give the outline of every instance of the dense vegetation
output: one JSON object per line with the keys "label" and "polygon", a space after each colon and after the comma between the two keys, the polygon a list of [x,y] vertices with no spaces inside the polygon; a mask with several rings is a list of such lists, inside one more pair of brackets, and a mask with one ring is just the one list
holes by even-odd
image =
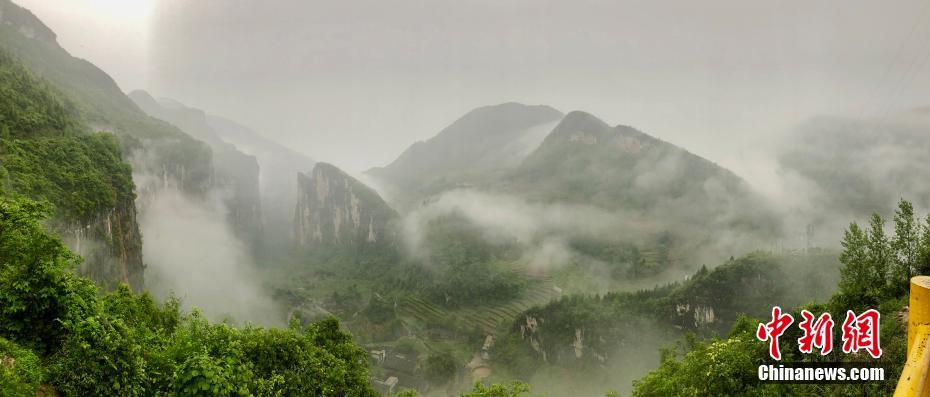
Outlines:
{"label": "dense vegetation", "polygon": [[[761,316],[768,312],[774,302],[790,306],[828,297],[831,286],[836,284],[839,265],[833,253],[819,250],[777,255],[758,251],[729,261],[711,270],[701,268],[685,281],[634,292],[615,292],[602,295],[570,295],[543,306],[530,309],[520,315],[509,333],[499,338],[491,352],[496,368],[511,376],[561,390],[584,390],[588,393],[601,392],[608,386],[623,389],[634,379],[644,374],[644,368],[659,363],[656,348],[675,342],[689,332],[705,337],[724,334],[742,313]],[[559,382],[570,386],[553,385],[546,382],[546,374],[573,374],[567,381],[561,378]]]}
{"label": "dense vegetation", "polygon": [[403,276],[392,279],[393,285],[424,295],[433,300],[449,306],[462,306],[479,305],[511,299],[517,295],[523,286],[520,279],[506,270],[506,263],[519,258],[519,253],[511,242],[491,243],[482,235],[483,231],[463,217],[456,215],[449,215],[430,220],[424,231],[425,240],[423,250],[426,254],[409,262]]}
{"label": "dense vegetation", "polygon": [[[886,315],[881,324],[882,357],[877,360],[861,356],[846,355],[836,349],[827,356],[799,354],[792,344],[800,337],[798,327],[793,327],[781,338],[783,357],[785,362],[808,361],[873,361],[885,368],[886,377],[884,382],[855,385],[781,385],[760,383],[755,380],[755,368],[769,359],[765,344],[759,343],[754,334],[757,321],[744,318],[736,322],[727,338],[693,343],[685,348],[680,356],[673,351],[665,351],[660,368],[635,383],[634,396],[707,396],[730,395],[840,395],[889,394],[893,391],[906,356],[906,326],[895,316],[907,303],[909,277],[927,273],[930,263],[930,217],[925,221],[916,218],[910,202],[901,201],[893,219],[894,235],[885,234],[886,223],[880,215],[874,214],[865,229],[854,223],[850,224],[843,239],[843,250],[840,259],[844,266],[841,273],[840,290],[825,303],[806,305],[795,309],[793,314],[797,319],[802,308],[817,312],[843,313],[848,309],[858,313],[873,307]],[[841,340],[836,326],[834,340]]]}
{"label": "dense vegetation", "polygon": [[57,216],[68,222],[84,224],[113,208],[119,203],[131,202],[135,198],[129,165],[122,162],[118,140],[113,135],[101,133],[77,136],[41,138],[26,140],[0,140],[0,176],[4,177],[6,188],[33,198],[48,201],[55,205]]}
{"label": "dense vegetation", "polygon": [[0,55],[0,122],[3,126],[1,137],[7,139],[29,135],[59,135],[83,129],[76,106],[55,92],[48,83],[34,77],[32,73],[13,59],[9,53],[2,51]]}
{"label": "dense vegetation", "polygon": [[[110,76],[88,61],[73,57],[56,43],[55,34],[30,12],[7,0],[0,0],[0,9],[4,22],[0,26],[0,46],[33,74],[45,82],[41,85],[29,85],[35,87],[52,87],[59,93],[55,95],[69,99],[49,102],[38,99],[32,103],[45,104],[42,112],[30,112],[34,114],[45,114],[45,120],[59,120],[59,115],[77,112],[83,121],[78,125],[73,122],[45,122],[49,130],[59,134],[72,128],[85,128],[102,129],[113,132],[120,137],[124,153],[128,155],[130,150],[140,155],[140,166],[144,166],[146,171],[165,173],[176,178],[182,188],[189,193],[202,193],[210,184],[211,172],[211,151],[205,144],[190,137],[174,126],[146,115],[124,94]],[[19,91],[14,85],[7,90]],[[21,32],[36,32],[30,36]],[[51,106],[57,102],[61,102],[62,106]]]}
{"label": "dense vegetation", "polygon": [[0,339],[5,364],[0,381],[3,396],[33,393],[39,385],[47,383],[66,395],[104,395],[116,392],[122,395],[374,395],[368,383],[366,353],[357,347],[333,318],[303,327],[296,324],[287,329],[266,329],[247,325],[238,329],[225,323],[211,324],[197,313],[181,314],[176,300],[158,304],[147,295],[135,295],[125,287],[102,296],[91,282],[70,272],[79,260],[55,237],[44,230],[40,223],[49,213],[49,206],[29,199],[0,197]]}
{"label": "dense vegetation", "polygon": [[36,76],[5,50],[0,50],[0,90],[4,91],[0,108],[0,195],[19,195],[50,203],[55,208],[49,226],[74,246],[80,247],[84,240],[82,253],[87,261],[81,270],[105,288],[112,289],[121,282],[129,282],[134,288],[141,288],[141,242],[135,220],[135,188],[130,167],[122,158],[122,142],[114,135],[103,133],[90,133],[78,108],[70,99],[48,81]]}

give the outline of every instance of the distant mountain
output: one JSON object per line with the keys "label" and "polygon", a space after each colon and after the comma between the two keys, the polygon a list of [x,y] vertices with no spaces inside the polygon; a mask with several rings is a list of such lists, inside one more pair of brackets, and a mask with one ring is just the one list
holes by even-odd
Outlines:
{"label": "distant mountain", "polygon": [[413,189],[418,192],[429,193],[460,184],[487,179],[489,173],[496,173],[515,166],[538,145],[562,116],[562,112],[547,106],[530,106],[517,103],[505,103],[500,105],[483,107],[473,110],[457,120],[430,139],[413,144],[394,161],[385,167],[371,169],[365,173],[404,190]]}
{"label": "distant mountain", "polygon": [[728,170],[676,146],[627,126],[620,125],[613,127],[587,113],[576,111],[568,114],[523,163],[497,184],[504,190],[525,195],[532,199],[596,205],[603,208],[639,211],[657,211],[656,215],[679,215],[687,219],[696,221],[708,215],[721,215],[752,196],[751,188],[740,178]]}
{"label": "distant mountain", "polygon": [[289,241],[293,228],[294,211],[298,191],[295,177],[298,173],[313,169],[315,162],[310,158],[294,151],[265,137],[249,128],[224,118],[207,114],[207,121],[219,138],[234,145],[241,151],[257,158],[260,170],[259,178],[265,226],[266,242],[284,242]]}
{"label": "distant mountain", "polygon": [[199,109],[192,108],[173,100],[167,99],[157,100],[145,91],[137,90],[130,93],[129,97],[143,110],[151,116],[171,123],[190,135],[208,144],[213,152],[212,162],[216,179],[214,183],[217,187],[227,190],[225,201],[229,211],[229,221],[239,236],[247,241],[255,241],[261,234],[263,226],[261,198],[259,188],[259,165],[256,158],[237,149],[234,145],[223,140],[210,124],[205,113]]}
{"label": "distant mountain", "polygon": [[[513,196],[542,211],[534,216],[545,226],[524,239],[531,245],[536,239],[581,242],[584,247],[598,247],[595,257],[607,252],[626,252],[632,244],[645,254],[630,256],[646,263],[649,272],[660,271],[684,258],[690,266],[767,246],[781,234],[781,223],[769,204],[742,179],[730,171],[688,151],[627,126],[611,126],[591,114],[575,111],[563,116],[552,108],[506,104],[474,110],[428,141],[414,145],[388,167],[372,170],[368,173],[394,184],[393,202],[405,210],[437,203],[452,207],[457,200],[432,200],[446,193],[454,195],[463,190],[474,190],[504,198]],[[573,210],[598,212],[600,221],[612,224],[606,228],[594,229],[568,225]],[[482,205],[494,207],[494,199]],[[590,256],[589,249],[576,253]],[[496,213],[494,208],[486,208],[488,214]],[[639,264],[627,264],[632,268],[643,267]]]}
{"label": "distant mountain", "polygon": [[295,216],[295,236],[298,246],[337,247],[359,249],[392,243],[392,234],[389,224],[397,215],[376,192],[331,164],[318,162],[309,175],[301,173],[297,175],[299,192]]}

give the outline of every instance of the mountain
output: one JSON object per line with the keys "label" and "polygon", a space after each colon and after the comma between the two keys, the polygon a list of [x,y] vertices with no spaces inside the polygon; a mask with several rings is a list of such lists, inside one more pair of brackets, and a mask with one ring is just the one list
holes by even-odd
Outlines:
{"label": "mountain", "polygon": [[265,222],[264,230],[267,243],[288,241],[293,229],[294,210],[297,196],[297,185],[294,177],[300,172],[312,169],[315,163],[312,159],[264,137],[259,133],[245,126],[224,118],[207,114],[207,122],[219,138],[236,146],[238,150],[255,157],[259,165],[259,181],[262,198],[262,215]]}
{"label": "mountain", "polygon": [[[563,116],[550,107],[507,104],[473,110],[430,140],[413,145],[389,166],[368,173],[392,184],[385,189],[402,192],[392,195],[397,206],[437,206],[464,208],[457,197],[474,191],[488,198],[484,209],[463,208],[489,214],[518,202],[524,203],[505,210],[509,214],[525,211],[532,233],[516,236],[526,244],[554,238],[566,242],[575,252],[602,262],[605,256],[638,274],[655,274],[684,257],[691,267],[753,249],[780,234],[780,223],[769,206],[744,180],[725,168],[674,145],[625,125],[611,126],[589,113],[575,111]],[[486,150],[493,154],[487,162],[476,154]],[[460,144],[468,149],[453,151]],[[461,168],[466,172],[445,171]],[[533,141],[533,145],[517,145]],[[478,220],[486,216],[475,214]]]}
{"label": "mountain", "polygon": [[130,93],[129,97],[147,114],[175,125],[183,131],[209,145],[213,154],[212,160],[215,178],[214,186],[228,190],[225,199],[229,212],[230,223],[241,238],[247,241],[254,241],[262,233],[262,208],[259,190],[259,164],[255,157],[242,152],[234,145],[223,140],[208,121],[207,115],[202,110],[189,107],[176,101],[168,99],[157,100],[145,91],[137,90]]}
{"label": "mountain", "polygon": [[299,193],[295,215],[295,236],[298,246],[310,246],[360,248],[388,245],[394,243],[390,223],[397,215],[376,192],[336,167],[326,163],[317,163],[310,175],[299,173],[297,177]]}
{"label": "mountain", "polygon": [[[9,54],[0,51],[0,110],[0,196],[21,195],[51,203],[54,215],[47,225],[78,254],[84,258],[79,270],[105,288],[113,288],[118,283],[128,283],[135,291],[143,287],[143,268],[139,227],[136,218],[134,185],[129,165],[123,161],[119,141],[111,134],[91,133],[75,102],[48,82],[36,76]],[[0,230],[10,226],[0,222]]]}
{"label": "mountain", "polygon": [[120,137],[124,156],[131,161],[135,174],[149,174],[158,177],[147,179],[138,186],[140,194],[163,188],[167,185],[174,186],[189,194],[200,195],[208,191],[212,179],[211,154],[207,145],[187,135],[174,126],[146,115],[120,89],[111,77],[88,61],[73,57],[57,43],[55,34],[32,13],[8,0],[0,0],[0,45],[32,72],[49,82],[56,88],[75,102],[86,124],[93,129],[111,131]]}
{"label": "mountain", "polygon": [[532,106],[516,103],[505,103],[500,105],[481,107],[469,112],[428,140],[415,143],[390,164],[382,168],[374,168],[365,172],[378,179],[383,180],[403,191],[412,189],[423,194],[434,192],[453,186],[486,179],[488,175],[515,166],[538,145],[555,124],[562,116],[562,112],[547,106]]}
{"label": "mountain", "polygon": [[730,171],[692,153],[627,126],[620,125],[612,127],[590,114],[578,111],[568,114],[533,152],[518,167],[499,183],[505,190],[524,193],[532,199],[588,204],[610,209],[622,209],[668,215],[672,214],[685,219],[701,218],[709,214],[724,214],[740,202],[751,198],[752,193],[748,184]]}

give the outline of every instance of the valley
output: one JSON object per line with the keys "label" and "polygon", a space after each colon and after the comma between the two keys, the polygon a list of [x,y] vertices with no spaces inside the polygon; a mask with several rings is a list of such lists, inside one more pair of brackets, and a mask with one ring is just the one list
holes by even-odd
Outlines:
{"label": "valley", "polygon": [[[791,143],[772,147],[783,197],[760,192],[758,182],[671,142],[626,124],[610,123],[587,111],[507,101],[466,110],[430,137],[412,143],[393,160],[360,173],[343,167],[338,156],[314,159],[292,145],[276,141],[277,134],[149,90],[127,90],[94,63],[71,55],[48,26],[27,8],[0,1],[0,395],[261,396],[411,396],[520,397],[539,392],[551,396],[822,395],[855,395],[855,385],[769,385],[752,380],[753,366],[768,359],[752,332],[776,304],[789,311],[881,308],[887,356],[870,361],[898,374],[906,349],[906,328],[893,318],[906,311],[908,275],[930,273],[930,224],[920,215],[930,209],[930,191],[923,182],[930,127],[926,109],[912,109],[884,119],[856,120],[817,115],[787,136]],[[891,378],[861,390],[882,395],[895,387]],[[835,354],[810,360],[849,361]]]}

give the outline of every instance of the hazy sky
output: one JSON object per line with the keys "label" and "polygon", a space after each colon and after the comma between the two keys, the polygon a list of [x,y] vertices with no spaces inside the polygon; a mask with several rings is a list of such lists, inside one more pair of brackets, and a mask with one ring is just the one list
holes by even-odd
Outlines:
{"label": "hazy sky", "polygon": [[765,155],[773,136],[816,114],[843,113],[869,117],[930,103],[930,2],[923,0],[879,1],[757,1],[735,0],[683,1],[399,0],[327,1],[281,0],[17,0],[49,23],[66,49],[108,70],[126,91],[141,87],[244,123],[308,155],[357,171],[389,162],[414,141],[428,138],[473,107],[510,101],[550,105],[564,111],[583,109],[611,122],[631,125],[731,168],[749,178],[760,180],[773,168]]}

